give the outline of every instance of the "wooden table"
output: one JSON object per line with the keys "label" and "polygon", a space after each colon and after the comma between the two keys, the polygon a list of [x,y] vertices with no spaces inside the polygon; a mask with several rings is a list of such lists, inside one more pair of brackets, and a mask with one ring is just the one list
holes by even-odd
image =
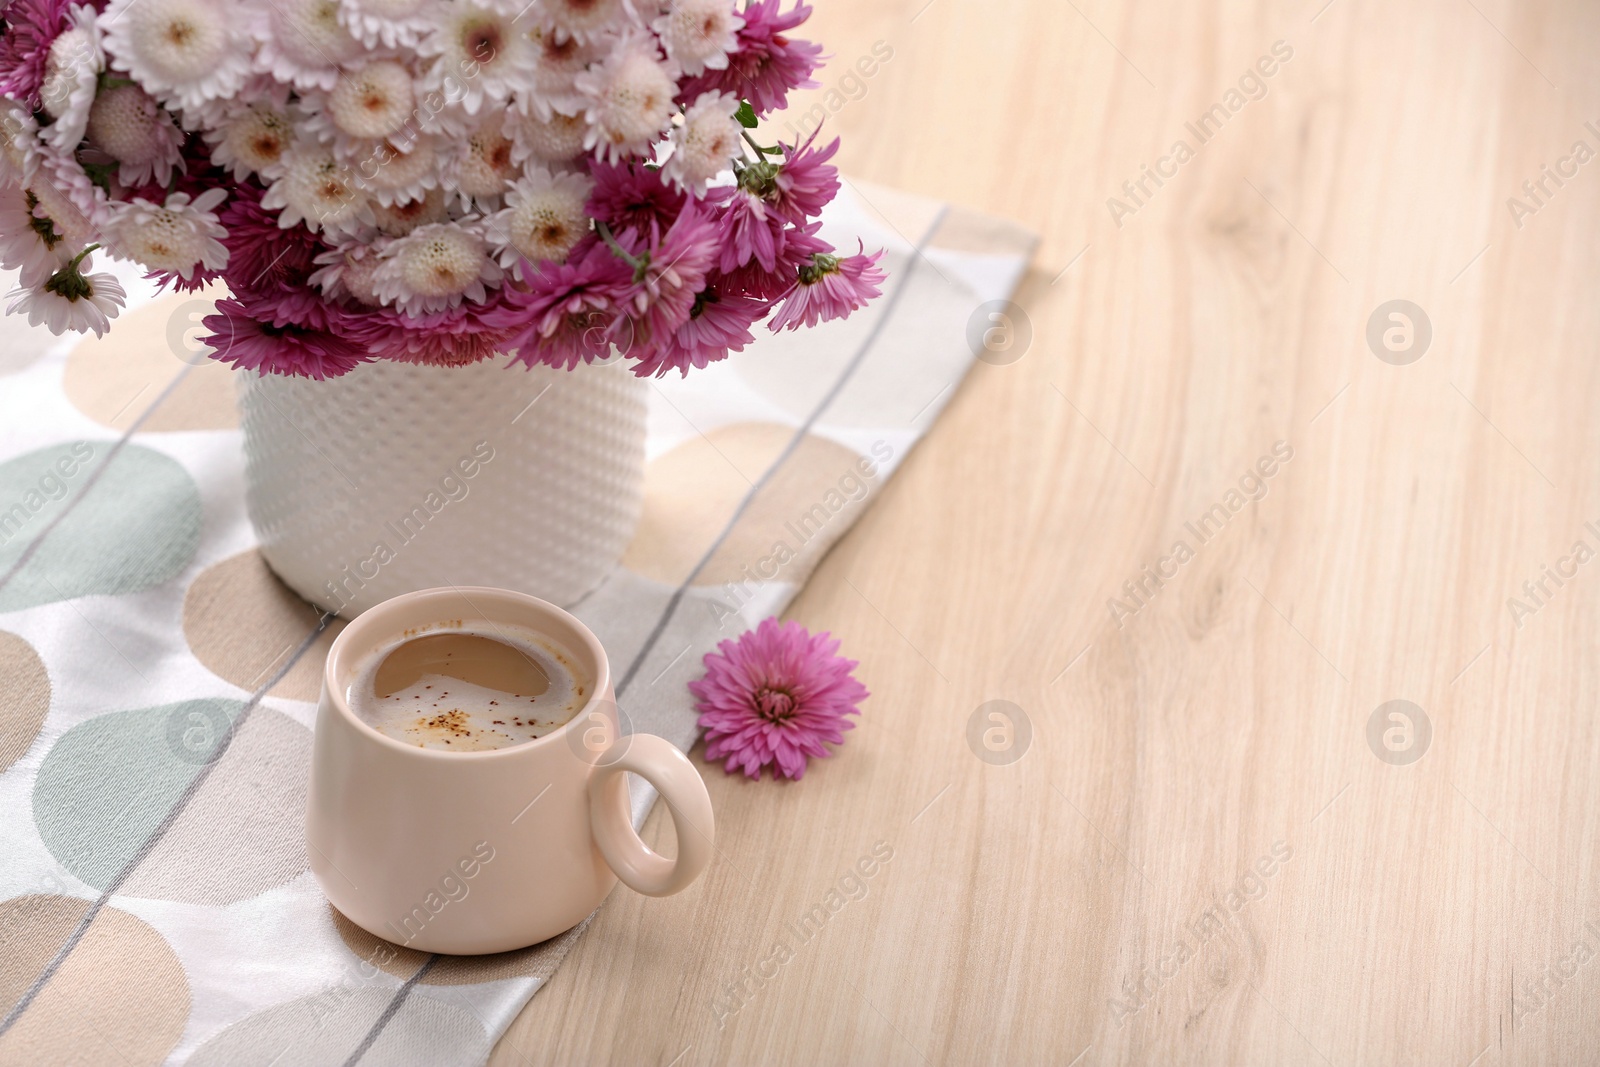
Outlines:
{"label": "wooden table", "polygon": [[[977,367],[927,441],[811,582],[791,616],[840,635],[874,695],[849,743],[796,784],[748,783],[701,762],[717,810],[719,855],[701,884],[665,901],[619,892],[498,1047],[492,1063],[1377,1063],[1503,1064],[1600,1062],[1600,922],[1595,642],[1600,633],[1600,159],[1600,8],[1591,3],[1454,0],[1191,4],[1097,0],[823,0],[810,28],[836,58],[799,110],[824,102],[848,173],[1013,217],[1043,234],[1037,266],[1016,298],[1033,330],[1023,359]],[[878,41],[893,52],[868,79],[839,81]],[[992,720],[995,699],[1023,709]]]}

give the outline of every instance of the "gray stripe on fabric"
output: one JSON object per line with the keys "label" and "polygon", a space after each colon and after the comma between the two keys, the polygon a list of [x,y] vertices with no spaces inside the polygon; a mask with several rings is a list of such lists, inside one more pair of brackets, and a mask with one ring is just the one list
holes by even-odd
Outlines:
{"label": "gray stripe on fabric", "polygon": [[19,1000],[0,1022],[0,1035],[4,1034],[25,1011],[77,945],[100,911],[130,875],[151,852],[204,785],[214,767],[218,765],[242,726],[272,687],[282,680],[312,646],[328,624],[332,614],[325,614],[283,665],[253,693],[223,735],[212,755],[179,796],[163,820],[91,905],[62,946]]}
{"label": "gray stripe on fabric", "polygon": [[[884,302],[881,313],[836,381],[797,429],[780,454],[744,496],[716,538],[686,578],[678,585],[641,648],[616,687],[616,694],[619,699],[665,631],[688,589],[732,532],[736,524],[758,495],[793,454],[816,423],[837,398],[874,346],[894,312],[928,243],[942,224],[948,212],[948,205],[943,205],[930,225],[917,241],[899,282]],[[398,990],[390,1007],[382,1014],[357,1050],[344,1063],[343,1067],[355,1067],[409,994],[412,986],[439,957],[435,953],[417,974]]]}
{"label": "gray stripe on fabric", "polygon": [[438,954],[432,954],[423,963],[399,988],[369,1029],[360,1043],[345,1061],[343,1067],[354,1067],[379,1037],[389,1022],[401,1009],[414,988],[439,960]]}
{"label": "gray stripe on fabric", "polygon": [[[193,368],[192,364],[184,367],[140,414],[111,448],[104,461],[92,472],[79,491],[46,525],[26,547],[13,564],[0,578],[1,591],[27,563],[44,541],[89,493],[123,448],[151,415],[172,393]],[[0,1025],[0,1033],[4,1033],[4,1027]]]}
{"label": "gray stripe on fabric", "polygon": [[815,424],[838,397],[875,345],[883,330],[892,317],[901,297],[908,288],[918,261],[923,258],[923,251],[942,223],[948,211],[948,205],[942,206],[927,230],[919,239],[898,284],[889,295],[878,318],[834,384],[797,429],[776,459],[746,493],[718,535],[687,576],[678,586],[640,650],[633,659],[616,688],[619,700],[665,631],[687,591],[732,533],[737,523],[757,497],[794,453]]}

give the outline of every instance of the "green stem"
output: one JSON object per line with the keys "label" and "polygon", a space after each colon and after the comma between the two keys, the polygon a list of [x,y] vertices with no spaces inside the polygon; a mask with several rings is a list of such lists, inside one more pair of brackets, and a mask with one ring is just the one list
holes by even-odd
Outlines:
{"label": "green stem", "polygon": [[96,243],[88,246],[75,256],[69,265],[70,269],[76,272],[83,259],[92,252],[101,248],[100,244]]}
{"label": "green stem", "polygon": [[607,223],[596,219],[596,228],[599,235],[608,248],[618,257],[630,265],[637,273],[644,265],[643,261],[626,251],[615,239]]}
{"label": "green stem", "polygon": [[766,155],[782,155],[783,151],[781,147],[775,147],[767,148],[760,145],[756,142],[748,131],[742,131],[741,134],[745,141],[757,152],[760,159],[764,160]]}

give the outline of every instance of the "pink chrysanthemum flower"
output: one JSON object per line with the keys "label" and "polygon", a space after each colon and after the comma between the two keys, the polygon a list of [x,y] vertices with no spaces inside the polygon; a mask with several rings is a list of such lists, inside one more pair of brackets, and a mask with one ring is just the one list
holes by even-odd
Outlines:
{"label": "pink chrysanthemum flower", "polygon": [[810,264],[800,267],[798,283],[785,299],[768,326],[775,332],[786,328],[792,330],[847,316],[881,294],[880,286],[887,275],[877,264],[883,253],[881,249],[871,255],[859,254],[844,258],[826,254],[814,255]]}
{"label": "pink chrysanthemum flower", "polygon": [[833,246],[817,236],[822,223],[814,222],[806,226],[782,229],[779,233],[774,267],[769,271],[755,258],[732,270],[721,268],[732,288],[774,304],[788,295],[795,288],[800,269],[811,264],[815,255],[833,253]]}
{"label": "pink chrysanthemum flower", "polygon": [[719,269],[726,273],[730,273],[745,265],[753,263],[768,273],[774,272],[786,238],[784,220],[768,207],[760,195],[741,187],[731,190],[726,203],[717,213],[716,219],[722,233]]}
{"label": "pink chrysanthemum flower", "polygon": [[858,703],[870,694],[851,674],[858,662],[835,655],[840,644],[826,632],[813,635],[797,623],[768,618],[736,641],[726,640],[704,658],[706,676],[688,685],[697,700],[698,723],[706,732],[706,759],[724,759],[727,773],[741,768],[750,778],[759,778],[763,767],[775,764],[775,773],[797,780],[804,775],[808,758],[832,755],[822,742],[843,743],[843,731],[855,727],[845,716],[859,714]]}
{"label": "pink chrysanthemum flower", "polygon": [[651,345],[672,335],[688,320],[698,293],[705,287],[706,277],[716,263],[719,240],[718,229],[706,214],[691,204],[687,206],[664,236],[643,248],[628,248],[639,259],[631,283],[619,299],[619,307],[627,317],[627,335],[630,341]]}
{"label": "pink chrysanthemum flower", "polygon": [[769,305],[764,301],[733,291],[726,279],[718,277],[696,296],[689,318],[671,335],[659,341],[650,349],[630,353],[638,359],[631,369],[639,377],[662,376],[675,368],[685,377],[691,367],[698,369],[727,358],[731,351],[740,351],[754,340],[750,327],[767,312]]}
{"label": "pink chrysanthemum flower", "polygon": [[685,194],[664,182],[658,171],[630,163],[617,165],[594,163],[589,166],[595,184],[585,208],[590,216],[609,225],[619,240],[631,233],[648,241],[670,227],[682,211],[686,198]]}
{"label": "pink chrysanthemum flower", "polygon": [[575,249],[564,264],[545,263],[538,271],[527,270],[527,291],[508,290],[503,308],[485,318],[488,325],[513,331],[506,344],[515,352],[515,359],[527,365],[542,364],[566,370],[608,356],[612,350],[611,333],[618,319],[617,301],[631,280],[631,269],[600,243]]}
{"label": "pink chrysanthemum flower", "polygon": [[370,350],[376,358],[432,366],[461,366],[494,358],[503,351],[512,329],[489,324],[499,306],[499,294],[491,305],[462,304],[444,311],[419,317],[410,317],[391,307],[373,308],[350,316],[351,324],[347,332],[350,339]]}
{"label": "pink chrysanthemum flower", "polygon": [[0,41],[0,94],[27,105],[31,111],[40,107],[39,91],[43,83],[52,43],[72,23],[68,0],[13,0],[3,8],[6,31]]}
{"label": "pink chrysanthemum flower", "polygon": [[217,314],[207,316],[201,321],[209,333],[199,339],[213,350],[210,357],[243,370],[298,376],[320,380],[343,375],[361,363],[370,361],[371,356],[358,345],[331,330],[290,325],[278,327],[263,320],[266,316],[236,300],[227,299],[217,302]]}
{"label": "pink chrysanthemum flower", "polygon": [[306,286],[315,269],[315,258],[324,248],[316,235],[303,227],[282,228],[278,212],[261,206],[262,191],[250,182],[234,184],[234,195],[219,213],[219,221],[227,233],[222,242],[229,252],[225,277],[233,293],[265,293],[282,287],[297,289]]}
{"label": "pink chrysanthemum flower", "polygon": [[707,91],[729,92],[749,101],[759,116],[784,108],[790,90],[815,87],[819,84],[810,76],[821,62],[822,46],[786,36],[788,32],[807,20],[813,10],[802,2],[786,13],[779,13],[783,0],[758,0],[738,12],[745,24],[737,32],[737,44],[724,69],[709,69],[680,83],[678,100],[686,105]]}
{"label": "pink chrysanthemum flower", "polygon": [[797,225],[803,225],[822,213],[823,208],[833,200],[840,188],[839,170],[829,162],[839,149],[841,141],[837,138],[823,148],[813,147],[818,133],[814,132],[799,148],[786,149],[786,157],[773,179],[774,188],[767,198],[769,210]]}

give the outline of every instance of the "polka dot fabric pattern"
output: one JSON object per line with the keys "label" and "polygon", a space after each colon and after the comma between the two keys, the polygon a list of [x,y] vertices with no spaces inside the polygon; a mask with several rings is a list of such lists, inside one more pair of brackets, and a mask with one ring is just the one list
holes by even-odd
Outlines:
{"label": "polka dot fabric pattern", "polygon": [[[1009,298],[1027,265],[1032,238],[1012,225],[853,181],[824,216],[832,244],[889,248],[884,298],[845,322],[766,339],[688,378],[635,379],[622,367],[526,371],[490,363],[448,372],[368,367],[335,382],[245,380],[194,350],[193,331],[215,294],[160,293],[131,270],[121,277],[142,329],[48,347],[0,367],[0,817],[0,1065],[479,1065],[584,932],[587,921],[539,945],[491,956],[437,957],[363,933],[332,909],[309,870],[304,820],[321,667],[343,617],[405,588],[453,583],[512,586],[565,604],[598,634],[613,664],[618,701],[636,728],[689,750],[697,738],[690,682],[715,644],[784,609],[828,551],[869,508],[976,361],[967,325],[989,302]],[[0,323],[0,353],[32,343],[17,319]],[[630,797],[637,826],[655,801],[641,781]]]}

